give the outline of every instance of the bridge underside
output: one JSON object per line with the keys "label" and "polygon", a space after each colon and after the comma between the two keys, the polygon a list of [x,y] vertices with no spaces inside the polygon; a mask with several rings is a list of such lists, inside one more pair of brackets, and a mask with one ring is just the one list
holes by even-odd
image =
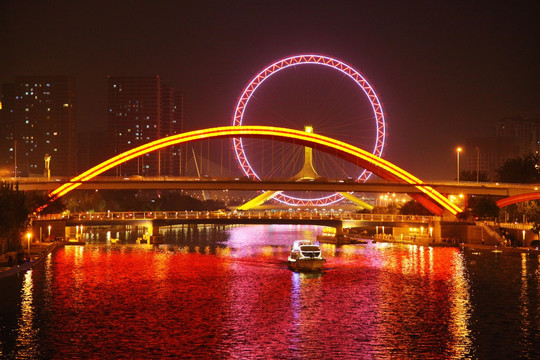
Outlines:
{"label": "bridge underside", "polygon": [[[323,219],[311,219],[307,217],[303,219],[293,218],[284,218],[280,219],[276,218],[250,218],[232,218],[210,219],[206,218],[192,219],[176,219],[132,220],[128,221],[124,220],[78,220],[56,221],[35,221],[36,225],[42,222],[44,223],[59,222],[69,227],[82,226],[86,228],[91,227],[116,226],[122,226],[129,225],[153,228],[155,232],[161,227],[181,225],[285,225],[311,225],[329,227],[340,229],[382,226],[393,227],[415,227],[419,226],[419,222],[395,221],[386,220],[382,221],[359,220]],[[425,225],[429,224],[426,221]]]}

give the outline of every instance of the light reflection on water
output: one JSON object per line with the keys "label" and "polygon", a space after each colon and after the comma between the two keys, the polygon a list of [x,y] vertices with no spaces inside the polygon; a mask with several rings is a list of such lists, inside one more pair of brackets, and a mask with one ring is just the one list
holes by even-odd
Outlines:
{"label": "light reflection on water", "polygon": [[37,355],[37,341],[36,336],[38,329],[35,327],[34,320],[33,291],[32,270],[28,270],[24,275],[23,286],[21,296],[21,314],[19,318],[16,345],[16,350],[17,358],[28,359],[34,359]]}
{"label": "light reflection on water", "polygon": [[165,245],[136,245],[137,232],[115,232],[122,244],[107,243],[106,231],[87,233],[88,245],[67,247],[58,251],[33,270],[19,276],[0,280],[0,358],[147,358],[164,357],[231,358],[311,358],[315,359],[398,358],[438,358],[442,359],[487,358],[538,358],[540,277],[539,258],[527,255],[497,254],[448,248],[431,248],[383,243],[341,246],[320,244],[327,262],[322,273],[297,273],[287,269],[286,260],[292,241],[299,239],[315,239],[318,227],[296,226],[171,227],[163,230]]}

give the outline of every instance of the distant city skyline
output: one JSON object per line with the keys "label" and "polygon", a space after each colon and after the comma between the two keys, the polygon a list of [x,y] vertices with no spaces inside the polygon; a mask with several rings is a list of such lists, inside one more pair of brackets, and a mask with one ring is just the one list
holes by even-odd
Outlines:
{"label": "distant city skyline", "polygon": [[[183,93],[162,82],[160,76],[146,77],[140,76],[126,77],[107,76],[108,86],[107,122],[103,130],[98,126],[92,131],[77,128],[75,110],[77,101],[74,91],[75,79],[71,77],[53,76],[40,76],[26,77],[16,76],[14,83],[0,84],[0,103],[4,103],[0,110],[2,153],[1,160],[4,168],[14,167],[15,139],[19,147],[18,162],[18,174],[25,176],[43,174],[43,154],[54,154],[53,175],[75,175],[118,153],[154,140],[181,132],[183,125]],[[493,121],[492,133],[482,137],[468,137],[463,141],[461,170],[484,173],[492,180],[496,179],[496,171],[507,159],[540,153],[540,118],[530,118],[515,116]],[[115,170],[116,175],[129,175],[138,174],[150,176],[163,175],[176,176],[187,173],[187,163],[192,160],[185,151],[181,161],[179,148],[171,148],[161,154],[148,154],[143,158],[132,161]],[[62,128],[62,123],[69,124],[70,131],[52,131],[57,134],[48,140],[52,133],[46,130]],[[96,138],[105,142],[102,146],[95,147]],[[77,136],[77,153],[73,151],[75,144],[74,136]],[[58,148],[72,150],[58,154]],[[203,161],[201,152],[197,161]]]}

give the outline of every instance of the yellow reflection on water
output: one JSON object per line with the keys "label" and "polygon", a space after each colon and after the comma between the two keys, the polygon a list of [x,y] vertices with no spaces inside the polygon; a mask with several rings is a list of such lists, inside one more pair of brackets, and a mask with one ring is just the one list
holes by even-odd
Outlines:
{"label": "yellow reflection on water", "polygon": [[231,253],[231,251],[230,247],[217,247],[216,250],[216,255],[222,257],[229,257]]}
{"label": "yellow reflection on water", "polygon": [[168,275],[168,270],[170,267],[170,262],[171,256],[167,253],[153,252],[154,260],[151,269],[153,272],[153,279],[157,281],[161,281],[167,279]]}
{"label": "yellow reflection on water", "polygon": [[273,257],[274,255],[274,250],[272,246],[267,246],[269,245],[262,247],[262,255],[268,257]]}
{"label": "yellow reflection on water", "polygon": [[452,323],[450,324],[449,329],[454,341],[451,342],[452,348],[454,354],[453,358],[465,358],[466,354],[470,353],[472,343],[470,325],[470,312],[471,308],[470,289],[470,285],[468,281],[464,259],[461,253],[455,251],[453,260],[454,270],[452,273],[452,288],[454,291],[449,291],[449,299],[451,318]]}
{"label": "yellow reflection on water", "polygon": [[527,253],[521,253],[521,280],[520,303],[520,308],[521,322],[520,326],[522,341],[527,342],[529,335],[530,320],[529,319],[529,303],[528,292],[527,269]]}
{"label": "yellow reflection on water", "polygon": [[18,329],[16,343],[16,358],[25,358],[32,359],[37,357],[37,348],[36,341],[37,329],[34,328],[34,315],[33,294],[32,271],[31,269],[25,273],[23,282],[21,298],[21,314],[18,323]]}

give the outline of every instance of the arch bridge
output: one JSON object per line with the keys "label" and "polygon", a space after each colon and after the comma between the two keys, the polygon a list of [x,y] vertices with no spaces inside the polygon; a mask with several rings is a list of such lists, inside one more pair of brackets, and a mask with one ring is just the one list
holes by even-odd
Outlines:
{"label": "arch bridge", "polygon": [[[274,139],[309,147],[328,153],[360,166],[386,180],[412,185],[421,193],[409,193],[411,197],[415,199],[436,215],[441,215],[446,211],[454,215],[462,212],[460,208],[432,187],[423,183],[420,179],[386,160],[357,147],[335,139],[310,132],[278,127],[264,126],[223,126],[182,133],[157,140],[127,151],[103,162],[70,180],[50,193],[50,201],[56,200],[90,180],[110,169],[118,165],[142,155],[170,146],[186,143],[198,140],[216,138],[231,138],[240,137]],[[38,212],[47,205],[44,205]]]}

